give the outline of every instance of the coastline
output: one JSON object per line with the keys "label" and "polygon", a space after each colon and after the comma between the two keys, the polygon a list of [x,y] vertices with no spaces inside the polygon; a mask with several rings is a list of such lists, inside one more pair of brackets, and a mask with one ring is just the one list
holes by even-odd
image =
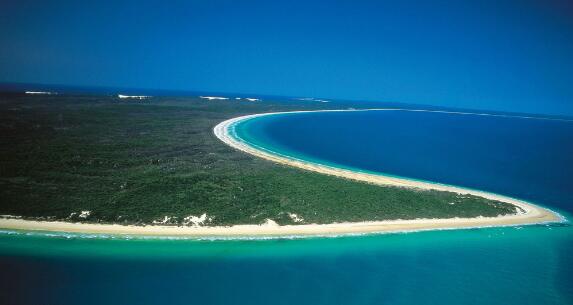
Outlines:
{"label": "coastline", "polygon": [[[421,112],[444,113],[466,115],[493,116],[508,117],[508,115],[443,111],[435,110],[402,109],[390,108],[378,108],[376,109],[329,110],[282,112],[266,113],[250,115],[234,118],[223,122],[214,127],[214,132],[217,137],[228,145],[249,154],[277,163],[319,173],[382,186],[390,186],[429,190],[443,191],[474,195],[488,199],[508,203],[518,207],[521,211],[515,214],[493,217],[460,218],[438,219],[426,219],[406,220],[401,223],[406,231],[411,224],[411,229],[418,230],[422,227],[429,229],[442,229],[466,227],[497,226],[559,222],[564,221],[564,217],[555,212],[526,201],[502,195],[461,187],[375,173],[371,173],[336,167],[307,161],[288,156],[250,145],[234,135],[234,126],[240,122],[262,116],[286,114],[292,113],[325,112],[368,111],[402,111]],[[530,119],[545,119],[535,117],[517,116],[517,118]],[[379,223],[389,223],[393,221],[382,221]]]}
{"label": "coastline", "polygon": [[[7,218],[0,218],[0,228],[11,230],[62,232],[74,233],[155,236],[212,237],[264,237],[299,236],[333,236],[349,234],[392,233],[399,232],[505,226],[526,225],[564,221],[563,217],[548,209],[540,207],[525,201],[496,194],[453,186],[384,175],[361,172],[314,163],[285,156],[249,145],[233,135],[235,124],[257,117],[289,113],[312,112],[318,111],[295,111],[257,114],[238,117],[221,122],[213,130],[215,136],[228,145],[243,152],[277,163],[324,174],[379,185],[454,192],[479,196],[485,198],[509,203],[518,207],[520,211],[516,214],[493,217],[393,220],[323,224],[286,225],[282,226],[273,224],[202,227],[200,226],[186,227],[153,225],[143,226],[112,224],[98,224],[72,223],[60,221],[42,221]],[[389,109],[379,109],[349,110],[319,110],[323,112],[346,111],[427,111],[425,110]],[[482,114],[426,110],[430,112],[439,112],[470,115],[483,115],[504,116],[506,115]]]}

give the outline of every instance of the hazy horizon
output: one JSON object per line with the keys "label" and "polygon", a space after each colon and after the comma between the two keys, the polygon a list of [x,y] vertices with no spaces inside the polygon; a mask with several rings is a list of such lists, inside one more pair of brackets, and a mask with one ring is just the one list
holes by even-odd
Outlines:
{"label": "hazy horizon", "polygon": [[79,3],[71,1],[42,2],[31,0],[5,3],[0,15],[0,82],[56,84],[84,87],[118,87],[176,91],[221,92],[284,96],[304,96],[348,100],[380,101],[473,109],[573,116],[573,28],[573,8],[568,1],[507,1],[502,3],[466,2],[461,3],[412,1],[404,2],[376,1],[304,1],[285,2],[249,1],[238,3],[231,1],[200,1],[165,3],[154,1],[125,1],[110,3]]}

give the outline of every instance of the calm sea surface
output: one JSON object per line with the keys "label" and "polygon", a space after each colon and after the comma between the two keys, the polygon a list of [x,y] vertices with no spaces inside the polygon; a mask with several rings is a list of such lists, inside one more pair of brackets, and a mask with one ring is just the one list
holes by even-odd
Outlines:
{"label": "calm sea surface", "polygon": [[[131,239],[103,236],[4,232],[0,234],[0,304],[192,304],[573,304],[573,228],[566,224],[327,238],[262,240],[211,240]],[[262,117],[236,126],[237,135],[247,141],[290,156],[332,165],[480,189],[529,200],[556,210],[570,219],[573,212],[573,122],[500,117],[393,111],[315,113]]]}

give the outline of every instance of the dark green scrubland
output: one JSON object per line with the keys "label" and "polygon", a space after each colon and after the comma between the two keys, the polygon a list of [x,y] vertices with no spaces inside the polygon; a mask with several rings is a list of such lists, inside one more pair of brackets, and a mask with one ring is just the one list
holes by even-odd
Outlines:
{"label": "dark green scrubland", "polygon": [[[312,109],[328,106],[320,103],[298,103],[222,101],[210,101],[193,98],[152,98],[148,100],[125,101],[113,97],[79,96],[40,96],[4,95],[0,98],[0,214],[21,216],[25,218],[107,223],[150,224],[167,216],[169,224],[183,224],[186,216],[207,214],[212,220],[205,225],[256,224],[271,219],[280,224],[294,224],[289,212],[305,219],[302,223],[323,223],[395,219],[494,216],[516,212],[513,205],[472,196],[464,196],[453,193],[376,186],[286,167],[256,158],[228,147],[213,135],[212,128],[223,120],[245,114],[273,111]],[[89,217],[79,217],[81,211],[90,211]]]}

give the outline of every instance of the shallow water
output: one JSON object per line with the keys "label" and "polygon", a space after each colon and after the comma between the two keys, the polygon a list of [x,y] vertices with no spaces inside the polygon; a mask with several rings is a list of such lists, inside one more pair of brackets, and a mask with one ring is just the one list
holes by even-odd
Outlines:
{"label": "shallow water", "polygon": [[[18,232],[0,233],[0,304],[155,304],[162,302],[173,304],[524,304],[573,304],[573,228],[566,224],[440,231],[328,238],[253,240],[183,240]],[[509,119],[493,122],[484,117],[461,118],[396,112],[383,114],[379,112],[356,117],[350,113],[339,113],[334,117],[318,115],[273,117],[252,121],[237,129],[240,135],[267,147],[322,162],[481,189],[530,200],[558,210],[571,219],[573,167],[571,162],[573,123]],[[360,142],[360,149],[354,149],[344,140]],[[334,147],[343,150],[341,154],[331,151]],[[298,133],[298,137],[290,137],[288,133]],[[361,157],[347,159],[348,154]]]}

